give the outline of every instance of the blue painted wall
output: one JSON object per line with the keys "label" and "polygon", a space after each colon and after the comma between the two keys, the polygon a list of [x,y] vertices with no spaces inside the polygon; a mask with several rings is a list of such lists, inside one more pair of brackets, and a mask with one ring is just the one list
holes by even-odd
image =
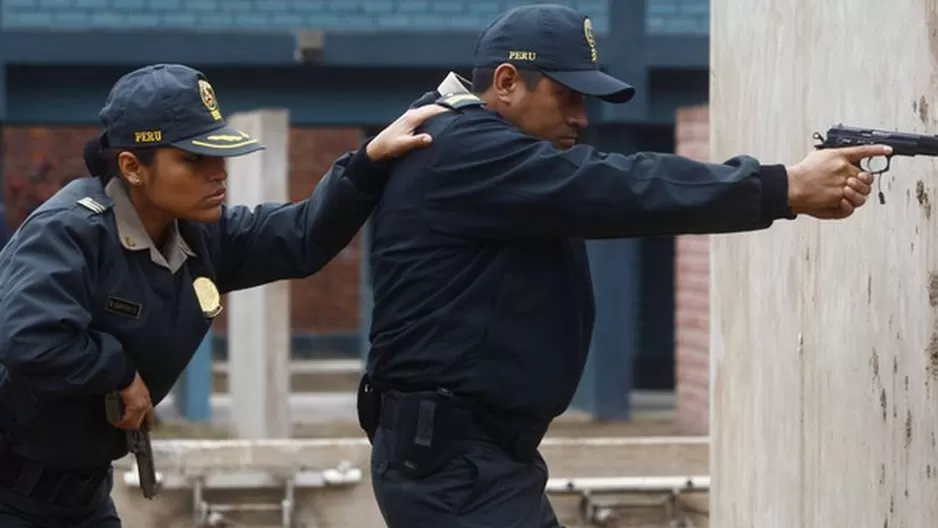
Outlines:
{"label": "blue painted wall", "polygon": [[[534,3],[530,1],[504,0],[3,0],[3,26],[11,28],[108,28],[237,29],[404,29],[412,31],[450,29],[479,29],[499,13],[513,6]],[[608,29],[607,0],[552,0],[556,3],[570,5],[591,15],[596,32],[604,32]]]}
{"label": "blue painted wall", "polygon": [[[207,67],[203,69],[213,82],[223,110],[226,114],[269,106],[287,108],[295,125],[378,126],[396,117],[412,101],[439,82],[446,73],[444,69],[422,69],[398,70],[392,79],[381,69],[336,69],[249,67]],[[83,125],[97,123],[97,114],[113,82],[131,67],[101,66],[67,66],[49,67],[12,65],[7,67],[6,122],[12,124],[46,123]],[[674,73],[670,72],[653,72],[647,89],[648,112],[642,116],[642,122],[665,124],[672,123],[675,110],[680,105],[705,102],[707,98],[707,72]],[[374,90],[376,78],[383,88],[380,92]]]}
{"label": "blue painted wall", "polygon": [[[505,8],[534,2],[527,0],[0,0],[0,65],[7,62],[7,90],[0,90],[0,122],[92,123],[107,87],[122,73],[147,62],[184,62],[205,70],[216,85],[227,112],[273,104],[288,106],[296,124],[340,125],[379,124],[398,115],[402,107],[435,84],[450,68],[468,74],[478,28]],[[603,105],[595,120],[607,123],[671,123],[676,104],[706,98],[706,85],[708,0],[557,0],[590,14],[598,31],[601,67],[635,85],[639,93],[629,105]],[[310,64],[297,63],[292,28],[324,28],[326,32],[321,58]],[[679,71],[696,78],[691,93],[678,83],[654,82],[662,73],[666,78]],[[384,88],[380,93],[371,88],[378,82]],[[57,88],[69,85],[68,93]],[[346,82],[353,76],[361,82]]]}
{"label": "blue painted wall", "polygon": [[646,6],[646,31],[650,34],[697,34],[704,35],[709,33],[709,0],[647,0]]}
{"label": "blue painted wall", "polygon": [[[148,28],[209,30],[266,29],[403,29],[411,31],[450,29],[477,29],[492,19],[497,13],[516,5],[534,3],[526,0],[0,0],[2,7],[2,26],[10,28]],[[646,27],[651,34],[706,34],[709,29],[709,0],[647,0]],[[631,2],[640,0],[553,0],[553,2],[573,6],[591,15],[597,33],[607,32],[610,28],[609,1]]]}
{"label": "blue painted wall", "polygon": [[[444,70],[401,70],[392,81],[382,81],[388,74],[380,70],[368,69],[339,70],[306,68],[264,68],[260,67],[224,68],[202,68],[212,81],[224,114],[274,106],[289,109],[293,125],[342,125],[355,126],[384,124],[396,117],[415,99],[438,84],[445,74]],[[131,67],[58,66],[53,68],[36,66],[7,66],[7,122],[13,124],[44,123],[53,124],[88,124],[97,122],[97,114],[112,84]],[[382,85],[383,90],[375,91],[376,84]]]}

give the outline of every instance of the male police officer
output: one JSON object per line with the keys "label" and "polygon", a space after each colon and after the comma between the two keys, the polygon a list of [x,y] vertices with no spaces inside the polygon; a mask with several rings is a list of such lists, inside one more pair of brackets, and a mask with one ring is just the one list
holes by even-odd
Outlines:
{"label": "male police officer", "polygon": [[567,7],[538,5],[518,8],[502,15],[482,33],[477,48],[471,93],[462,85],[439,101],[457,110],[431,119],[424,128],[436,138],[433,145],[400,159],[375,215],[372,265],[375,296],[371,349],[360,395],[360,418],[373,443],[372,478],[378,504],[390,527],[555,527],[560,525],[543,491],[548,472],[537,448],[552,419],[567,409],[580,378],[590,341],[595,310],[584,239],[686,233],[719,233],[764,229],[778,219],[804,214],[822,218],[844,218],[865,202],[873,179],[851,163],[865,157],[889,152],[884,146],[815,152],[795,166],[767,165],[744,155],[716,165],[663,154],[618,155],[575,144],[578,131],[586,125],[584,94],[620,104],[633,96],[634,88],[599,71],[589,19]]}

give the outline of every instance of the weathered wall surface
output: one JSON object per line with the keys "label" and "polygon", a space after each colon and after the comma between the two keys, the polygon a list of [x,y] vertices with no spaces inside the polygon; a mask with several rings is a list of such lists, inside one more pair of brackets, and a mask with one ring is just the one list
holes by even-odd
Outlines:
{"label": "weathered wall surface", "polygon": [[[847,526],[938,527],[938,450],[935,431],[938,420],[938,351],[936,220],[931,201],[938,190],[938,164],[926,158],[893,160],[893,171],[882,181],[887,204],[871,203],[847,221],[823,223],[807,218],[781,223],[767,232],[711,238],[711,337],[712,525],[724,528],[771,528]],[[767,161],[797,162],[811,147],[811,134],[837,123],[928,133],[937,132],[935,107],[938,82],[938,10],[934,1],[858,2],[845,0],[752,0],[741,10],[737,1],[712,1],[711,156],[718,160],[744,151]]]}

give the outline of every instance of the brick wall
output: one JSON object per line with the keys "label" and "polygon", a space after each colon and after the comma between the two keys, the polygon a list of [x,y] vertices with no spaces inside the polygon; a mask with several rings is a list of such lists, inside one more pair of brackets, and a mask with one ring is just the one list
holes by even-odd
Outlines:
{"label": "brick wall", "polygon": [[[676,299],[675,335],[676,357],[676,388],[678,419],[682,430],[691,434],[707,434],[709,419],[709,363],[708,359],[709,337],[709,238],[705,235],[678,236],[676,240],[675,277]],[[676,118],[676,152],[680,155],[702,160],[709,159],[709,118],[707,105],[679,108]]]}
{"label": "brick wall", "polygon": [[[0,0],[2,4],[2,23],[7,28],[113,28],[212,29],[235,30],[316,28],[321,29],[402,29],[410,30],[477,29],[489,22],[495,15],[513,6],[537,2],[528,0],[214,0]],[[574,6],[592,17],[595,31],[599,34],[608,30],[608,0],[551,0],[556,3]]]}
{"label": "brick wall", "polygon": [[[85,141],[97,131],[91,128],[59,127],[52,128],[7,126],[2,130],[3,148],[3,178],[4,196],[11,201],[9,215],[16,217],[27,201],[54,193],[54,187],[26,183],[41,171],[54,184],[85,174],[81,153]],[[306,279],[293,282],[291,288],[291,323],[294,333],[350,333],[358,331],[359,243],[357,238],[318,274]],[[290,199],[300,199],[308,195],[321,177],[340,154],[359,145],[363,134],[357,129],[328,129],[296,128],[290,134]],[[226,319],[221,318],[216,331],[224,334]]]}

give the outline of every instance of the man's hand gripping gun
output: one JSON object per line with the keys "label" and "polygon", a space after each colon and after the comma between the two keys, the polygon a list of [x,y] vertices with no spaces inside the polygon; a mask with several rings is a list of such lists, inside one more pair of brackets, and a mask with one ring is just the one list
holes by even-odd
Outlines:
{"label": "man's hand gripping gun", "polygon": [[[815,144],[816,149],[838,148],[865,145],[886,145],[892,147],[892,155],[865,158],[859,165],[862,170],[878,176],[886,172],[890,169],[891,158],[896,155],[907,156],[938,156],[938,136],[916,134],[846,126],[839,124],[828,129],[826,138],[815,131],[813,138],[820,143]],[[879,200],[882,205],[886,202],[881,188],[881,181],[877,179]]]}
{"label": "man's hand gripping gun", "polygon": [[[139,430],[129,430],[125,432],[129,450],[133,455],[136,461],[140,486],[144,497],[151,500],[157,495],[158,487],[148,427],[145,420]],[[115,392],[107,395],[105,399],[107,418],[110,423],[115,424],[120,422],[124,413],[123,403],[119,394]]]}

